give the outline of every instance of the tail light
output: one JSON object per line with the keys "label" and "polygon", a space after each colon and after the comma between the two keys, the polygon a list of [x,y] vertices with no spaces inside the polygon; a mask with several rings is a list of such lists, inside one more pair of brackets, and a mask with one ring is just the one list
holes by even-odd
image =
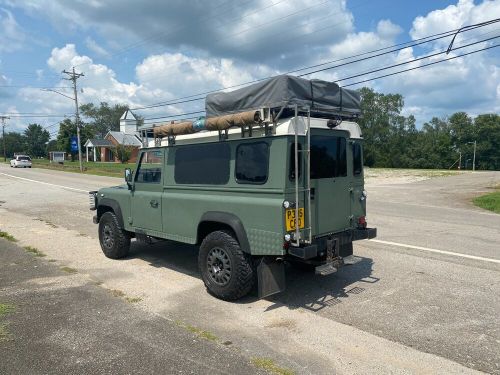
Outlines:
{"label": "tail light", "polygon": [[358,228],[363,228],[364,230],[367,226],[366,216],[365,218],[365,216],[360,216],[358,219]]}

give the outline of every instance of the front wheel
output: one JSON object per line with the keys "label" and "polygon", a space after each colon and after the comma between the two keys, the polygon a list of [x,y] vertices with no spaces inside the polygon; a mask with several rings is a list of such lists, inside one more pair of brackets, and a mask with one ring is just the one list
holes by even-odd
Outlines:
{"label": "front wheel", "polygon": [[128,253],[130,248],[130,235],[125,231],[120,228],[116,215],[112,212],[105,212],[99,220],[99,229],[98,229],[101,248],[105,256],[112,259],[117,259],[125,257]]}
{"label": "front wheel", "polygon": [[218,298],[225,300],[236,300],[248,294],[254,285],[254,271],[252,265],[252,260],[250,256],[242,251],[239,244],[230,231],[216,231],[209,234],[203,241],[200,247],[198,259],[198,264],[203,282],[210,293]]}

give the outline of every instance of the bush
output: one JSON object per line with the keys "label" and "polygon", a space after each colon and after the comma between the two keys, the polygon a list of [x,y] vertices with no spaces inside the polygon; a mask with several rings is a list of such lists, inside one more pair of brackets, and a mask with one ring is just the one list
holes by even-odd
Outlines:
{"label": "bush", "polygon": [[118,159],[121,163],[126,163],[130,160],[134,147],[132,146],[119,145],[112,149],[112,150],[114,157]]}

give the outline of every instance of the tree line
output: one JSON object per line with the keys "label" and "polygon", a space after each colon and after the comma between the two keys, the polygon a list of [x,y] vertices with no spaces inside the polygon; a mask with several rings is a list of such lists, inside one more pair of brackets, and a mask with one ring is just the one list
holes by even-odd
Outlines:
{"label": "tree line", "polygon": [[435,117],[422,125],[421,129],[417,129],[413,115],[402,116],[404,101],[401,94],[386,94],[378,93],[368,88],[361,88],[361,102],[362,116],[359,122],[364,138],[364,162],[367,166],[376,167],[439,169],[458,168],[459,161],[461,169],[471,169],[472,165],[474,149],[474,142],[476,142],[476,169],[489,170],[500,170],[500,116],[496,114],[482,114],[473,118],[464,112],[458,112],[444,118]]}
{"label": "tree line", "polygon": [[[12,157],[14,153],[21,153],[30,155],[32,157],[48,157],[49,151],[65,151],[73,160],[77,159],[77,152],[71,151],[71,138],[77,134],[77,125],[75,120],[70,118],[66,118],[58,124],[59,128],[56,139],[50,140],[50,135],[49,131],[39,124],[30,124],[23,133],[15,132],[8,132],[5,136],[5,146],[7,157]],[[81,150],[88,139],[98,138],[103,139],[109,131],[119,131],[119,126],[120,118],[128,108],[128,105],[119,104],[112,106],[105,102],[101,102],[98,107],[92,103],[81,105],[79,109],[81,114],[80,127]],[[3,140],[0,136],[0,155],[3,155]],[[140,117],[138,122],[141,123]]]}
{"label": "tree line", "polygon": [[[434,117],[417,129],[414,115],[403,116],[404,98],[399,94],[385,94],[376,92],[368,87],[360,89],[362,115],[358,122],[362,130],[364,139],[364,162],[367,166],[376,167],[442,169],[455,168],[467,169],[472,168],[474,142],[476,142],[476,169],[491,170],[500,170],[500,114],[483,114],[473,117],[464,112],[458,112],[443,118]],[[33,157],[46,157],[49,151],[65,151],[75,159],[76,154],[71,152],[70,141],[71,137],[76,135],[76,124],[74,120],[67,118],[60,123],[57,139],[49,141],[50,133],[39,124],[29,124],[23,133],[12,132],[6,133],[5,139],[7,156],[12,157],[15,152],[27,153]],[[81,148],[89,138],[104,138],[108,131],[119,131],[119,118],[129,107],[125,105],[111,105],[102,101],[98,106],[91,103],[80,106],[83,120],[81,131]],[[0,155],[3,155],[3,141],[0,137]]]}

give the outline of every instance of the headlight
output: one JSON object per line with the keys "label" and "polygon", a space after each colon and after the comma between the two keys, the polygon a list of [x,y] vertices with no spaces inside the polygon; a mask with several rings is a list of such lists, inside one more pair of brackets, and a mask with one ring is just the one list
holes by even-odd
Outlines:
{"label": "headlight", "polygon": [[90,210],[96,210],[97,206],[97,191],[92,191],[90,192],[89,193],[89,200]]}

